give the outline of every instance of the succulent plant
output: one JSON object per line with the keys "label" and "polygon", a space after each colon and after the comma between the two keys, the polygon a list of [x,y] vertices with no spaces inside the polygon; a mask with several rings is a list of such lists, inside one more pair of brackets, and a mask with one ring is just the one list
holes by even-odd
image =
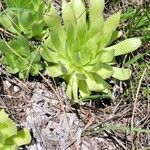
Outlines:
{"label": "succulent plant", "polygon": [[119,80],[126,80],[130,78],[131,74],[131,70],[128,68],[119,68],[116,66],[117,62],[116,63],[115,57],[129,53],[137,49],[141,44],[141,40],[137,38],[132,38],[126,39],[118,43],[114,42],[117,38],[121,36],[121,32],[117,30],[119,24],[121,12],[118,12],[112,15],[105,21],[103,15],[104,4],[104,0],[90,0],[88,9],[86,8],[84,2],[81,0],[71,0],[69,3],[64,0],[62,2],[62,19],[58,14],[53,5],[52,4],[49,13],[44,17],[45,21],[50,29],[50,34],[48,38],[44,42],[42,46],[40,51],[42,56],[45,60],[47,64],[46,70],[48,74],[52,77],[61,77],[68,83],[67,88],[67,94],[69,98],[74,100],[74,102],[79,102],[79,98],[85,97],[90,95],[93,91],[97,92],[108,93],[111,87],[106,81],[108,78],[112,77]]}
{"label": "succulent plant", "polygon": [[22,33],[24,34],[30,38],[34,38],[39,39],[45,35],[47,31],[47,28],[45,23],[43,19],[44,17],[44,16],[49,9],[49,5],[50,4],[46,5],[43,0],[4,0],[4,1],[6,4],[7,8],[1,13],[0,18],[0,24],[8,30],[13,33],[17,33],[18,34]]}
{"label": "succulent plant", "polygon": [[14,74],[19,73],[19,77],[23,79],[29,75],[29,73],[34,76],[38,75],[40,73],[38,72],[42,70],[41,58],[40,53],[35,47],[35,46],[33,47],[25,37],[21,35],[20,35],[15,38],[7,42],[3,40],[0,40],[0,51],[2,52],[2,56],[0,59],[0,63],[1,63],[6,66],[7,71],[12,74]]}
{"label": "succulent plant", "polygon": [[26,129],[25,128],[19,131],[17,131],[17,128],[15,122],[11,120],[8,116],[8,114],[3,111],[5,110],[0,110],[0,149],[3,150],[16,150],[21,146],[28,144],[31,142],[31,137],[30,132]]}

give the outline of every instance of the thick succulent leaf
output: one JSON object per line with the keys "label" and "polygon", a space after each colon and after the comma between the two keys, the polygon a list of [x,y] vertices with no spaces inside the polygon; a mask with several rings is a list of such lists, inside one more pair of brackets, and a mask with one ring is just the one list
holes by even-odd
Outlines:
{"label": "thick succulent leaf", "polygon": [[13,50],[18,51],[19,55],[23,56],[28,57],[31,55],[29,42],[25,37],[20,35],[21,36],[18,36],[17,40],[13,40],[11,44],[10,45]]}
{"label": "thick succulent leaf", "polygon": [[8,16],[4,14],[5,15],[0,15],[0,25],[1,25],[6,29],[13,33],[17,33],[17,32],[12,25],[12,23],[8,17]]}
{"label": "thick succulent leaf", "polygon": [[41,20],[38,22],[34,22],[31,27],[32,34],[31,32],[31,37],[34,37],[40,34],[41,33],[44,26],[44,22],[45,21]]}
{"label": "thick succulent leaf", "polygon": [[103,79],[98,75],[94,73],[91,74],[89,73],[86,74],[87,76],[86,82],[90,91],[94,91],[98,92],[110,89],[110,85],[105,81],[103,80],[105,79]]}
{"label": "thick succulent leaf", "polygon": [[113,33],[116,29],[118,27],[121,15],[121,12],[117,12],[119,13],[116,13],[110,16],[104,23],[103,33],[105,34],[106,33]]}
{"label": "thick succulent leaf", "polygon": [[55,52],[58,51],[55,47],[52,42],[51,35],[49,35],[48,38],[44,39],[43,44],[42,42],[42,47],[45,48],[47,48]]}
{"label": "thick succulent leaf", "polygon": [[70,24],[76,25],[76,20],[72,5],[72,2],[66,2],[66,0],[62,0],[62,16],[64,23],[64,24],[67,30],[68,24],[69,24],[72,23]]}
{"label": "thick succulent leaf", "polygon": [[58,62],[58,58],[56,53],[49,49],[45,47],[46,48],[41,47],[40,49],[40,53],[44,60],[49,61],[47,62],[57,63]]}
{"label": "thick succulent leaf", "polygon": [[68,23],[68,26],[66,30],[67,30],[67,38],[66,42],[67,40],[67,45],[70,51],[69,51],[71,54],[72,55],[73,50],[74,52],[75,46],[77,46],[76,43],[76,39],[75,41],[76,36],[75,33],[75,29],[72,23]]}
{"label": "thick succulent leaf", "polygon": [[81,61],[82,61],[78,52],[77,52],[73,54],[73,61],[75,65],[80,66],[81,66]]}
{"label": "thick succulent leaf", "polygon": [[5,145],[3,148],[3,150],[14,150],[18,149],[17,145],[13,144],[15,145]]}
{"label": "thick succulent leaf", "polygon": [[50,12],[46,14],[45,13],[44,20],[49,27],[52,28],[59,28],[61,25],[61,19],[56,10],[53,4],[51,6]]}
{"label": "thick succulent leaf", "polygon": [[21,130],[16,133],[18,134],[12,137],[14,142],[15,142],[18,147],[24,145],[29,144],[31,141],[31,136],[29,131],[27,131],[29,130],[25,128]]}
{"label": "thick succulent leaf", "polygon": [[[45,15],[44,19],[47,24],[50,28],[51,30],[52,28],[52,31],[56,33],[56,32],[59,33],[57,36],[58,39],[62,39],[58,41],[60,41],[59,47],[60,45],[61,53],[63,52],[63,54],[66,47],[66,31],[65,33],[64,29],[61,24],[62,21],[60,17],[55,9],[54,5],[52,3],[51,8],[49,13]],[[53,36],[52,38],[54,38]],[[50,45],[51,47],[51,44]]]}
{"label": "thick succulent leaf", "polygon": [[117,56],[129,53],[135,50],[140,47],[141,43],[141,40],[137,38],[130,38],[128,39],[127,39],[113,46],[107,48],[105,48],[110,50],[114,49],[115,50],[115,54],[113,55]]}
{"label": "thick succulent leaf", "polygon": [[81,64],[84,65],[85,65],[89,62],[91,58],[90,53],[84,51],[80,51],[82,52],[79,52],[79,56],[81,60]]}
{"label": "thick succulent leaf", "polygon": [[67,68],[68,69],[71,69],[67,67],[59,62],[60,68],[61,68],[61,72],[64,74],[67,74],[68,72]]}
{"label": "thick succulent leaf", "polygon": [[128,68],[121,68],[113,67],[113,70],[114,72],[112,76],[113,77],[120,80],[128,80],[130,78],[131,74],[131,70]]}
{"label": "thick succulent leaf", "polygon": [[12,120],[8,118],[8,114],[5,113],[4,110],[1,110],[0,113],[0,122],[2,123],[6,123],[7,124],[7,128],[2,128],[0,131],[4,136],[5,134],[5,138],[8,138],[12,136],[17,134],[17,130],[16,125]]}
{"label": "thick succulent leaf", "polygon": [[64,26],[67,33],[67,45],[71,51],[72,49],[73,51],[74,47],[77,47],[77,45],[75,46],[76,39],[77,33],[76,29],[77,27],[75,15],[73,9],[72,2],[67,2],[64,0],[62,2],[62,17],[64,22]]}
{"label": "thick succulent leaf", "polygon": [[87,40],[88,40],[94,36],[98,33],[101,33],[103,27],[104,21],[103,17],[100,17],[95,20],[91,22],[89,29],[87,32]]}
{"label": "thick succulent leaf", "polygon": [[73,81],[72,75],[70,75],[70,77],[67,88],[66,93],[69,99],[72,99],[73,95],[72,87]]}
{"label": "thick succulent leaf", "polygon": [[2,64],[8,66],[9,65],[4,55],[2,57],[1,55],[0,62]]}
{"label": "thick succulent leaf", "polygon": [[80,80],[79,83],[79,90],[81,97],[89,96],[90,94],[90,92],[88,88],[87,84],[85,80]]}
{"label": "thick succulent leaf", "polygon": [[43,69],[41,65],[42,64],[37,63],[33,63],[30,70],[30,73],[33,77],[34,76],[38,75],[41,70]]}
{"label": "thick succulent leaf", "polygon": [[84,44],[83,43],[85,40],[87,26],[86,28],[86,11],[85,6],[81,0],[72,0],[72,4],[74,11],[75,16],[77,24],[77,34],[80,44]]}
{"label": "thick succulent leaf", "polygon": [[104,79],[106,79],[112,76],[113,72],[113,67],[109,65],[105,64],[99,64],[97,65],[93,68],[93,72],[95,72],[101,77]]}
{"label": "thick succulent leaf", "polygon": [[102,63],[108,63],[113,61],[114,57],[114,53],[115,53],[113,49],[109,51],[105,50],[100,51],[99,55],[100,55],[99,61]]}
{"label": "thick succulent leaf", "polygon": [[4,41],[0,39],[0,51],[6,53],[4,52],[9,52],[10,50],[10,49],[7,45],[5,41],[4,43]]}
{"label": "thick succulent leaf", "polygon": [[19,19],[19,21],[20,27],[21,25],[24,29],[28,29],[31,25],[33,21],[32,13],[29,11],[24,11],[20,14]]}
{"label": "thick succulent leaf", "polygon": [[72,78],[73,78],[72,85],[73,96],[74,102],[78,102],[78,79],[75,74]]}
{"label": "thick succulent leaf", "polygon": [[92,58],[91,59],[91,61],[93,61],[97,54],[99,45],[98,43],[99,43],[101,35],[99,34],[101,33],[97,33],[96,35],[91,38],[83,45],[83,49],[86,54],[87,51],[87,55],[90,55],[88,57]]}
{"label": "thick succulent leaf", "polygon": [[25,0],[20,2],[20,0],[12,0],[14,1],[10,0],[5,0],[6,4],[8,8],[14,7],[19,8],[27,8],[27,7],[30,2],[30,0]]}
{"label": "thick succulent leaf", "polygon": [[[39,11],[39,8],[43,2],[40,0],[34,0],[29,2],[33,3],[32,4],[35,11]],[[41,13],[42,13],[42,12],[41,11]]]}
{"label": "thick succulent leaf", "polygon": [[62,75],[63,75],[63,74],[59,65],[53,65],[55,66],[50,66],[46,68],[46,70],[49,76],[54,77],[58,77]]}
{"label": "thick succulent leaf", "polygon": [[116,31],[118,30],[114,31],[108,44],[109,45],[112,43],[122,35],[122,32],[120,31]]}
{"label": "thick succulent leaf", "polygon": [[39,51],[36,51],[36,50],[32,52],[30,56],[30,61],[32,62],[39,63],[41,59],[41,55],[40,55]]}
{"label": "thick succulent leaf", "polygon": [[19,68],[17,67],[15,67],[7,66],[7,71],[12,74],[15,74],[19,72]]}
{"label": "thick succulent leaf", "polygon": [[[1,131],[0,133],[0,140],[1,138],[0,143],[0,149],[2,149],[4,145],[5,141],[5,137],[2,133],[1,135]],[[4,123],[1,123],[0,126],[0,131],[1,129],[2,127],[3,129],[5,125],[6,127],[8,126]]]}
{"label": "thick succulent leaf", "polygon": [[115,31],[119,24],[121,14],[119,11],[118,13],[111,15],[104,23],[103,32],[103,36],[101,40],[101,46],[100,44],[101,48],[103,48],[108,45],[108,44],[111,39],[113,32]]}
{"label": "thick succulent leaf", "polygon": [[77,78],[80,80],[86,80],[88,78],[82,73],[76,73]]}
{"label": "thick succulent leaf", "polygon": [[[20,56],[20,53],[23,57],[25,54],[26,56],[25,51],[22,55],[20,52],[24,51],[24,47],[21,45],[19,43],[17,39],[14,39],[5,44],[9,47],[11,53],[14,53],[15,52],[19,54]],[[29,50],[30,49],[27,49],[27,54]]]}
{"label": "thick succulent leaf", "polygon": [[27,50],[31,49],[30,48],[29,42],[27,38],[21,35],[18,36],[16,41],[18,41],[18,45],[19,45],[23,47]]}
{"label": "thick succulent leaf", "polygon": [[105,4],[104,0],[90,0],[89,8],[89,12],[90,22],[92,22],[96,20],[97,20],[97,18],[101,17],[102,13],[104,9],[104,2]]}
{"label": "thick succulent leaf", "polygon": [[15,55],[14,56],[11,52],[10,55],[8,52],[5,56],[5,58],[8,64],[13,68],[15,68],[17,65],[17,61]]}
{"label": "thick succulent leaf", "polygon": [[13,0],[5,0],[7,6],[10,7],[14,7],[16,2],[15,0],[11,1]]}
{"label": "thick succulent leaf", "polygon": [[51,33],[51,39],[53,44],[58,51],[62,50],[61,49],[61,40],[59,36],[59,34],[56,30],[52,30]]}

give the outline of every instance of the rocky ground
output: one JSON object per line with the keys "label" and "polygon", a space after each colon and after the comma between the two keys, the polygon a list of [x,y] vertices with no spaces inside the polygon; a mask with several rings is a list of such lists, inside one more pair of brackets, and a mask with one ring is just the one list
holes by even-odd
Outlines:
{"label": "rocky ground", "polygon": [[[150,88],[149,67],[145,67],[142,71],[137,69],[138,67],[133,68],[133,74],[131,81],[139,78],[134,89],[130,90],[127,86],[131,86],[130,81],[125,83],[114,81],[112,81],[113,91],[112,89],[113,96],[113,100],[107,99],[108,98],[102,99],[98,98],[93,101],[83,102],[79,104],[71,105],[65,94],[65,83],[52,79],[45,76],[45,80],[41,77],[33,78],[32,77],[25,81],[20,80],[16,77],[12,76],[6,72],[4,67],[0,65],[0,108],[4,108],[10,115],[13,120],[17,123],[18,127],[26,127],[32,132],[32,141],[30,145],[22,148],[28,150],[101,150],[134,150],[139,149],[143,150],[150,149],[150,97],[149,92],[145,94],[145,90],[142,90],[146,87]],[[118,8],[127,8],[127,1],[122,1],[122,2]],[[57,11],[61,11],[61,5],[59,0],[56,3]],[[112,12],[118,10],[107,4],[109,6],[105,11],[109,13],[107,9],[111,8]],[[141,1],[134,1],[139,5]],[[148,62],[150,59],[146,58]],[[138,74],[142,74],[139,77]],[[6,33],[4,33],[6,37]]]}

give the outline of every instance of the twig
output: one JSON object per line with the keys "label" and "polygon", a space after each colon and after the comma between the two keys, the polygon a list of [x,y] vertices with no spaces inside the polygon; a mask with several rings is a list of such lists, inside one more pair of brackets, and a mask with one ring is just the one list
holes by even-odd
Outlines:
{"label": "twig", "polygon": [[[134,125],[134,118],[136,110],[137,102],[140,89],[142,82],[142,81],[147,70],[147,68],[145,68],[141,77],[139,81],[139,82],[136,94],[134,100],[133,108],[131,120],[131,131],[133,127]],[[133,141],[132,142],[132,149],[136,149],[135,148]],[[131,136],[133,137],[133,135]],[[132,138],[132,139],[133,139],[134,138]]]}

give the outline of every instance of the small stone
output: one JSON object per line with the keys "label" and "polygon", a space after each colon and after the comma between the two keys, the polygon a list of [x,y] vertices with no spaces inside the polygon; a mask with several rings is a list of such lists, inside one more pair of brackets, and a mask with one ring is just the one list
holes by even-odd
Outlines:
{"label": "small stone", "polygon": [[13,85],[8,81],[6,79],[5,84],[7,89],[11,87]]}
{"label": "small stone", "polygon": [[14,86],[14,92],[18,92],[20,89],[18,86]]}

